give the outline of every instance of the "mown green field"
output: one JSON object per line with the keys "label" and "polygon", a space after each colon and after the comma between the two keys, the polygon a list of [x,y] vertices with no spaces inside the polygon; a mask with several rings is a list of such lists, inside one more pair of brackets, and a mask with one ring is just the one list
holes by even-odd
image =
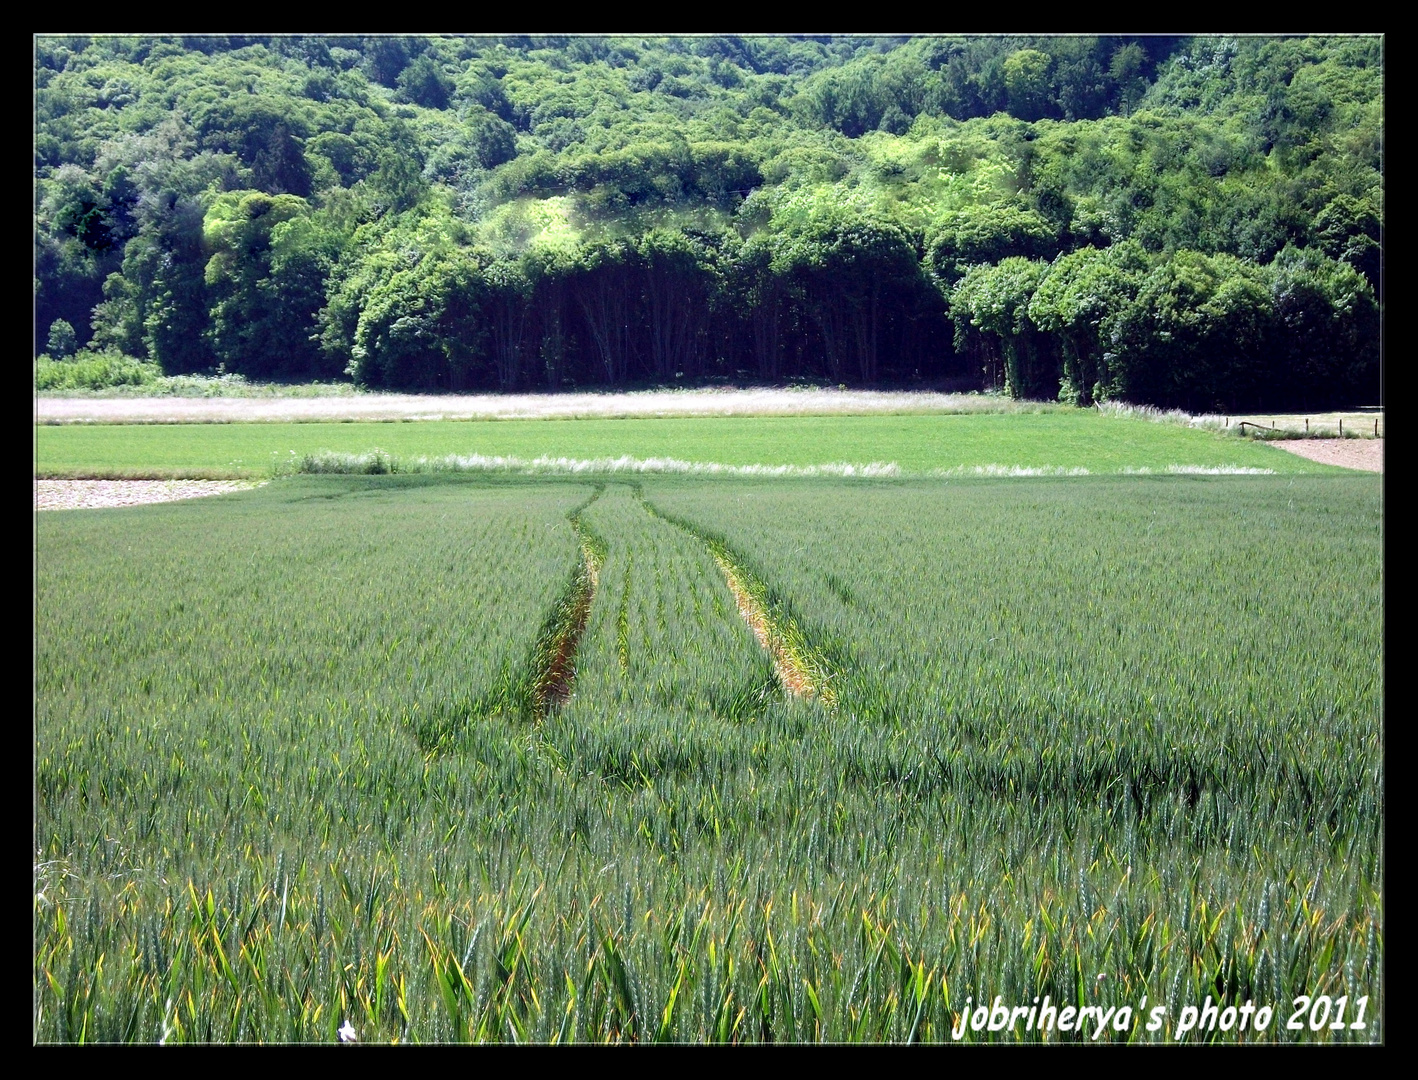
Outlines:
{"label": "mown green field", "polygon": [[1290,476],[1335,471],[1269,446],[1205,430],[1079,410],[1038,414],[536,420],[462,422],[143,425],[42,425],[36,427],[36,475],[262,475],[296,466],[303,456],[324,451],[361,455],[377,448],[403,460],[476,455],[537,459],[660,458],[737,466],[895,463],[904,474],[993,467],[1113,473],[1144,468],[1158,473],[1171,467],[1260,469]]}
{"label": "mown green field", "polygon": [[[1186,1041],[1373,1041],[1383,1038],[1382,482],[1376,476],[754,480],[647,478],[637,484],[487,476],[292,476],[245,494],[142,508],[37,515],[35,790],[35,1038],[40,1041],[332,1041],[347,1021],[363,1041],[946,1041],[979,1002],[1131,1008],[1130,1023],[1048,1033],[1049,1041],[1172,1040],[1186,1005],[1255,1003],[1275,1009],[1265,1032],[1192,1031]],[[791,698],[738,611],[714,553],[729,559],[823,674],[817,697]],[[595,585],[566,704],[543,707],[537,689],[591,553]],[[1286,1028],[1298,994],[1327,996],[1325,1024]],[[1014,1031],[962,1031],[966,1041],[1038,1039]],[[1166,1024],[1150,1033],[1145,1015],[1161,1004]]]}

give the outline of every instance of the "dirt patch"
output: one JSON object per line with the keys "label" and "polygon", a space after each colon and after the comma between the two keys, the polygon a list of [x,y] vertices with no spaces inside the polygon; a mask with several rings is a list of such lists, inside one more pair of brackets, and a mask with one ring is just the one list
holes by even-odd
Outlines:
{"label": "dirt patch", "polygon": [[260,485],[253,481],[157,480],[55,480],[37,479],[35,483],[35,510],[121,507],[190,499],[249,489]]}
{"label": "dirt patch", "polygon": [[1275,446],[1313,461],[1352,469],[1375,472],[1383,472],[1383,439],[1340,439],[1299,439],[1270,441],[1268,445]]}

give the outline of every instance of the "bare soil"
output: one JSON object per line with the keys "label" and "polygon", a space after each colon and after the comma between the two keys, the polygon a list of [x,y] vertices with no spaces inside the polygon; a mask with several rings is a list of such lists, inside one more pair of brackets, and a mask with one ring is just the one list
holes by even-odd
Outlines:
{"label": "bare soil", "polygon": [[248,489],[259,485],[250,481],[174,480],[68,480],[36,479],[35,484],[35,510],[121,507],[189,499]]}
{"label": "bare soil", "polygon": [[1289,451],[1312,461],[1354,469],[1375,472],[1383,472],[1383,439],[1341,439],[1297,439],[1272,441],[1267,444]]}

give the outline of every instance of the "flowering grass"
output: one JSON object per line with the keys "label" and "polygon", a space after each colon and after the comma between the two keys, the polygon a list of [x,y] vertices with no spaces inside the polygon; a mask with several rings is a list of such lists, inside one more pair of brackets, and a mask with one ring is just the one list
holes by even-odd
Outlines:
{"label": "flowering grass", "polygon": [[220,377],[178,376],[159,379],[149,394],[163,393],[149,401],[129,387],[113,387],[103,392],[41,393],[36,409],[43,422],[137,423],[437,419],[565,419],[688,416],[835,415],[887,413],[1042,413],[1067,408],[1055,402],[1016,401],[999,394],[844,390],[803,387],[746,389],[723,388],[521,394],[404,394],[365,390],[350,384],[260,384],[233,375]]}

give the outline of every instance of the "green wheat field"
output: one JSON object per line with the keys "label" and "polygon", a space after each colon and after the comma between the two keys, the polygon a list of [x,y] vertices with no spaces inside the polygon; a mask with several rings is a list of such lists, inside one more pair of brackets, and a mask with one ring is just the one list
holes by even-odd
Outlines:
{"label": "green wheat field", "polygon": [[[34,1039],[39,1042],[335,1042],[352,1031],[360,1042],[1374,1042],[1384,1040],[1382,480],[1178,425],[1049,414],[1024,416],[330,425],[37,427],[37,474],[287,471],[254,491],[162,505],[36,514],[34,705]],[[785,474],[431,467],[438,455],[644,459],[803,467]],[[1080,1029],[971,1026],[971,1011],[996,1002],[1090,1010]],[[1208,997],[1218,1010],[1269,1007],[1265,1029],[1182,1024]],[[808,465],[895,463],[885,475],[811,475]]]}

